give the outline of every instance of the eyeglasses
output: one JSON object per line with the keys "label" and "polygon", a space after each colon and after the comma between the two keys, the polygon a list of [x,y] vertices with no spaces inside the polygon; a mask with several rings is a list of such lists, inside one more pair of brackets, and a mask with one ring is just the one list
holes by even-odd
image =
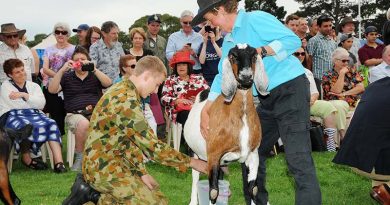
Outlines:
{"label": "eyeglasses", "polygon": [[349,63],[351,61],[348,59],[336,59],[339,60],[343,63]]}
{"label": "eyeglasses", "polygon": [[4,36],[8,39],[17,38],[20,36],[17,34],[13,34],[15,35],[6,35]]}
{"label": "eyeglasses", "polygon": [[184,24],[189,25],[193,22],[192,21],[189,21],[185,22],[181,22]]}
{"label": "eyeglasses", "polygon": [[301,56],[305,56],[306,53],[304,52],[296,52],[293,54],[297,57]]}
{"label": "eyeglasses", "polygon": [[68,31],[65,31],[55,30],[54,34],[55,33],[57,35],[63,34],[61,35],[67,35],[68,33]]}
{"label": "eyeglasses", "polygon": [[129,67],[133,69],[137,66],[134,64],[130,65],[125,66],[127,67]]}

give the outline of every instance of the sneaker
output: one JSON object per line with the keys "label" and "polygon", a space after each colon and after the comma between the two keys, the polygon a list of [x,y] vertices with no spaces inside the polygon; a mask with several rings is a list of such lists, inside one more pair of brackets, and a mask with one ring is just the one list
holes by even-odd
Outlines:
{"label": "sneaker", "polygon": [[77,172],[81,172],[82,168],[82,159],[76,159],[72,167],[71,166],[71,170]]}

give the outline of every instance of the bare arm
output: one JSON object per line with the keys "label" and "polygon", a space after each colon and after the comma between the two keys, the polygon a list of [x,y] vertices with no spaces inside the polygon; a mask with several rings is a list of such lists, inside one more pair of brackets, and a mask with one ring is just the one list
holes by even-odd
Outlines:
{"label": "bare arm", "polygon": [[339,73],[339,76],[335,84],[332,86],[330,91],[337,94],[341,93],[343,91],[345,80],[345,75],[348,71],[348,69],[349,68],[345,67],[341,69]]}
{"label": "bare arm", "polygon": [[95,75],[101,83],[103,87],[107,88],[108,87],[112,85],[112,81],[107,75],[100,71],[101,70],[96,69],[96,65],[95,67],[94,72]]}
{"label": "bare arm", "polygon": [[344,96],[347,95],[356,95],[361,93],[364,92],[365,89],[363,83],[360,83],[358,84],[353,88],[349,90],[342,93]]}
{"label": "bare arm", "polygon": [[43,72],[50,77],[54,77],[56,73],[49,67],[49,61],[48,57],[44,57],[43,68]]}
{"label": "bare arm", "polygon": [[382,63],[383,60],[381,58],[379,59],[374,58],[372,59],[366,60],[364,63],[364,65],[369,66],[375,66],[381,63]]}

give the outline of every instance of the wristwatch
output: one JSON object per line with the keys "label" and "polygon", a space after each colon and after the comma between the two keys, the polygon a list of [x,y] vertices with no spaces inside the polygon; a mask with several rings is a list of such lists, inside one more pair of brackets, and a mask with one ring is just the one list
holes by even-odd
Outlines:
{"label": "wristwatch", "polygon": [[268,54],[266,49],[264,49],[266,48],[262,46],[261,48],[260,46],[261,52],[261,57],[263,58],[267,56],[267,54]]}

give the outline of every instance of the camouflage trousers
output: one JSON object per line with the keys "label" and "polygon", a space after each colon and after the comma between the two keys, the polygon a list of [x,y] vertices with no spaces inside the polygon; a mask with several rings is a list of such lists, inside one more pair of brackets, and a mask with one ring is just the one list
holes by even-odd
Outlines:
{"label": "camouflage trousers", "polygon": [[110,170],[106,170],[104,169],[97,172],[93,172],[87,168],[84,171],[84,177],[86,180],[93,188],[101,193],[101,196],[97,204],[100,205],[168,205],[168,201],[160,190],[156,190],[152,191],[143,183],[140,177],[131,173],[129,169],[125,166],[119,166],[124,163],[122,163],[115,160],[109,162],[112,166],[115,162],[115,168]]}

